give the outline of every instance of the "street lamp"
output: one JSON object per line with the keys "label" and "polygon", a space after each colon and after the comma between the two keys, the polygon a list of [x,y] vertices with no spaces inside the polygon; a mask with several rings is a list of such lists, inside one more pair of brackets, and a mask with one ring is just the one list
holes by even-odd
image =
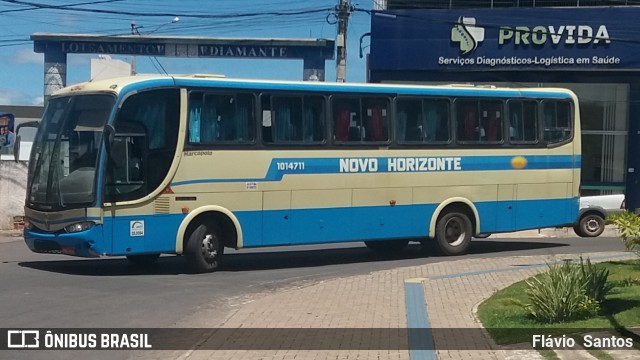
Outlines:
{"label": "street lamp", "polygon": [[[166,22],[160,25],[156,28],[150,32],[146,33],[146,35],[151,34],[156,32],[163,27],[169,24],[173,24],[179,22],[180,18],[176,16],[170,22]],[[142,34],[140,34],[139,29],[145,27],[143,26],[137,26],[135,20],[132,20],[131,25],[131,34],[133,35],[137,35],[142,36]],[[136,69],[136,56],[134,55],[131,60],[131,75],[135,75],[137,74]]]}

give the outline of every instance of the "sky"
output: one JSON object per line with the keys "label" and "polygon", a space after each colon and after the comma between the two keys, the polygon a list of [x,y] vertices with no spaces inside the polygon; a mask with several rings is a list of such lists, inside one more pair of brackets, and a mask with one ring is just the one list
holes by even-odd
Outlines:
{"label": "sky", "polygon": [[[131,34],[131,24],[134,20],[141,35],[166,36],[293,38],[322,38],[335,40],[337,29],[332,13],[339,0],[292,1],[287,0],[168,0],[0,0],[0,101],[0,105],[39,105],[43,103],[44,82],[43,54],[33,53],[32,33],[51,33],[125,35]],[[211,73],[234,77],[285,80],[302,80],[302,60],[197,59],[157,57],[163,68],[170,74]],[[365,58],[359,58],[360,36],[370,31],[370,10],[376,0],[351,1],[357,10],[350,15],[347,36],[347,82],[364,82],[366,78]],[[70,54],[67,59],[67,85],[90,80],[90,60],[98,55]],[[161,73],[149,57],[137,57],[136,64],[138,73],[155,74]],[[325,65],[325,81],[336,81],[335,60],[328,60]],[[369,40],[363,40],[364,54],[368,53]],[[131,56],[112,56],[130,63]],[[180,19],[176,22],[171,21],[176,17]]]}

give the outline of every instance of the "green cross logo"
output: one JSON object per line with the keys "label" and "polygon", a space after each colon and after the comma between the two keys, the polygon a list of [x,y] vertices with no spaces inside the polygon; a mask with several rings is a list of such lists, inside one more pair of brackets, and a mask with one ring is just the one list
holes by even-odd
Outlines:
{"label": "green cross logo", "polygon": [[461,54],[464,55],[469,53],[475,50],[480,42],[484,41],[485,29],[476,25],[476,19],[472,17],[459,17],[451,31],[451,41],[459,43]]}

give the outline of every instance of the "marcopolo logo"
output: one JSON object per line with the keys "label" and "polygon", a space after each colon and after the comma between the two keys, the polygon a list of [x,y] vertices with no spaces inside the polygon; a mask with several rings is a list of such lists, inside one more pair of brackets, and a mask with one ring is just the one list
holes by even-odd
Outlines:
{"label": "marcopolo logo", "polygon": [[473,17],[460,17],[454,26],[451,31],[451,41],[459,43],[461,54],[467,54],[473,51],[477,48],[479,43],[483,41],[485,36],[485,29],[479,26],[476,26],[476,19]]}

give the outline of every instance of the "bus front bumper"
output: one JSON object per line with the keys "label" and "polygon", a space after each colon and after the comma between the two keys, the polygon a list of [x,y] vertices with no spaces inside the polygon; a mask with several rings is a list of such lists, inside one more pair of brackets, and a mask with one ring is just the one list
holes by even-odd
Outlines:
{"label": "bus front bumper", "polygon": [[103,243],[102,228],[102,224],[98,224],[86,230],[72,233],[60,232],[52,233],[46,232],[33,228],[24,230],[24,236],[25,242],[31,251],[38,253],[46,253],[63,254],[81,257],[97,257],[107,255],[108,251]]}

